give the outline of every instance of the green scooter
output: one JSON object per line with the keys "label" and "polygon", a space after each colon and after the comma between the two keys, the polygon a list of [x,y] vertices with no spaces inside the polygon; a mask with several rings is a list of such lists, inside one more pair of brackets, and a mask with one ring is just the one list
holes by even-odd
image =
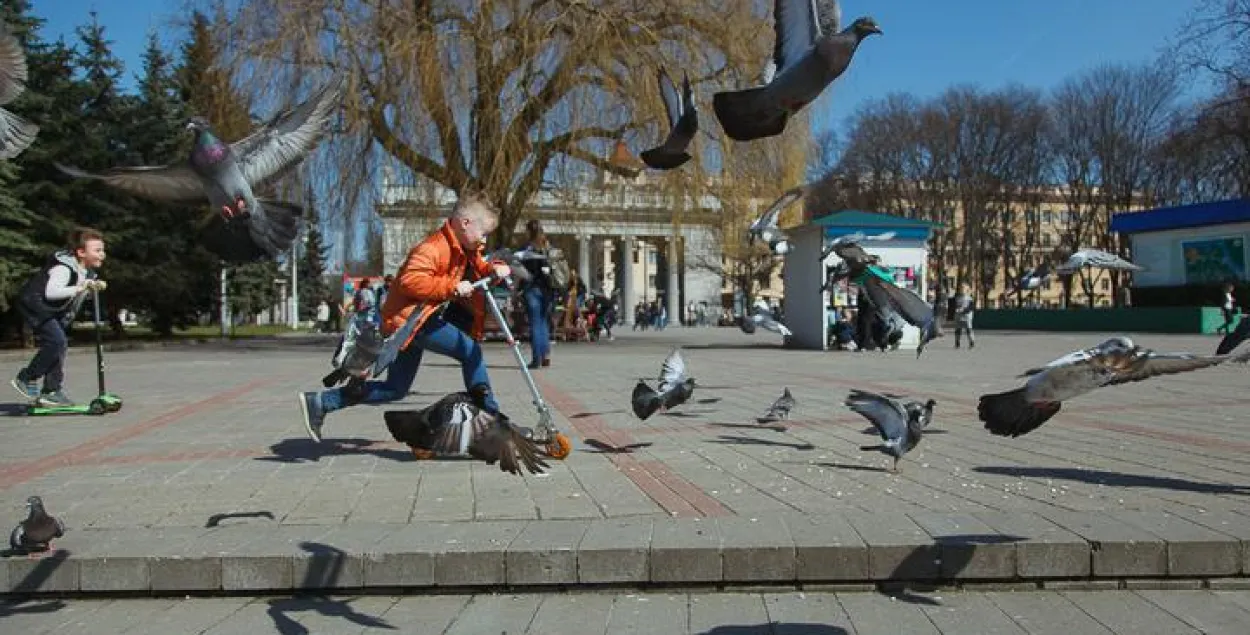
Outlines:
{"label": "green scooter", "polygon": [[28,406],[27,414],[32,416],[55,415],[78,415],[82,414],[99,415],[120,411],[122,405],[122,400],[119,396],[106,392],[105,385],[104,363],[102,348],[102,327],[99,296],[98,291],[93,291],[93,304],[95,339],[95,349],[97,361],[98,381],[98,395],[86,404],[77,404],[61,406],[41,406],[35,403]]}

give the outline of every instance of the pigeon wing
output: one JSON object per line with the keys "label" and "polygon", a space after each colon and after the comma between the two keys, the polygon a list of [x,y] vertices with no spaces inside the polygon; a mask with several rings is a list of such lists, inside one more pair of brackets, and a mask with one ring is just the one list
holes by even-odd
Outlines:
{"label": "pigeon wing", "polygon": [[101,181],[111,186],[145,198],[159,201],[192,203],[209,201],[200,177],[188,165],[143,166],[114,168],[103,174],[88,173],[72,166],[67,166],[57,163],[56,167],[70,176]]}
{"label": "pigeon wing", "polygon": [[5,26],[0,25],[0,105],[7,104],[19,97],[25,89],[25,85],[28,78],[28,72],[26,56],[17,38],[13,36]]}
{"label": "pigeon wing", "polygon": [[1144,268],[1108,252],[1092,249],[1086,249],[1074,253],[1058,270],[1066,272],[1072,272],[1085,266],[1102,269],[1140,271]]}
{"label": "pigeon wing", "polygon": [[817,31],[815,0],[774,0],[775,39],[774,58],[777,74],[782,73],[805,55],[813,45]]}
{"label": "pigeon wing", "polygon": [[818,16],[816,21],[819,28],[819,35],[816,37],[831,35],[837,33],[841,30],[841,14],[840,3],[836,0],[814,0],[814,13]]}
{"label": "pigeon wing", "polygon": [[933,308],[913,292],[898,287],[870,274],[865,280],[864,287],[871,302],[878,308],[887,307],[898,313],[908,322],[914,326],[922,328],[934,320]]}
{"label": "pigeon wing", "polygon": [[1216,355],[1223,355],[1231,352],[1250,336],[1250,319],[1243,318],[1232,332],[1227,334],[1220,342],[1216,351]]}
{"label": "pigeon wing", "polygon": [[284,110],[273,117],[260,129],[230,145],[244,178],[254,187],[272,178],[298,163],[311,152],[324,133],[344,90],[343,78],[335,78],[308,100],[298,106]]}
{"label": "pigeon wing", "polygon": [[25,536],[24,523],[18,523],[11,532],[10,539],[10,545],[13,550],[23,550],[25,546]]}
{"label": "pigeon wing", "polygon": [[683,103],[682,98],[677,91],[675,85],[665,70],[662,67],[658,72],[658,79],[660,90],[660,94],[664,104],[670,128],[675,128],[683,112]]}
{"label": "pigeon wing", "polygon": [[1037,367],[1029,369],[1017,376],[1020,377],[1026,377],[1038,374],[1042,372],[1060,367],[1077,365],[1085,362],[1095,355],[1099,353],[1100,348],[1096,346],[1078,351],[1074,351],[1052,361],[1041,367]]}
{"label": "pigeon wing", "polygon": [[658,392],[662,394],[668,392],[674,387],[683,382],[687,377],[687,368],[679,349],[675,348],[663,362],[659,378]]}
{"label": "pigeon wing", "polygon": [[1216,365],[1228,360],[1227,356],[1202,356],[1185,353],[1159,353],[1149,350],[1140,350],[1123,355],[1109,354],[1091,358],[1091,362],[1105,368],[1113,373],[1112,379],[1106,385],[1114,385],[1140,381],[1156,376],[1181,373]]}
{"label": "pigeon wing", "polygon": [[895,440],[902,439],[907,436],[908,413],[898,402],[879,394],[853,389],[843,403],[852,410],[869,420],[878,431],[883,440]]}
{"label": "pigeon wing", "polygon": [[640,380],[634,387],[631,398],[631,406],[634,413],[640,420],[645,420],[654,414],[662,406],[662,400],[657,392]]}
{"label": "pigeon wing", "polygon": [[527,438],[520,429],[509,422],[487,412],[482,412],[478,416],[491,419],[470,444],[469,452],[472,457],[491,463],[497,461],[501,471],[519,475],[523,468],[533,474],[541,474],[548,465],[540,456],[538,447],[532,440]]}
{"label": "pigeon wing", "polygon": [[777,226],[780,213],[786,209],[796,201],[802,198],[804,192],[802,187],[795,187],[785,192],[755,221],[752,224],[749,231],[753,234],[757,234],[766,228]]}

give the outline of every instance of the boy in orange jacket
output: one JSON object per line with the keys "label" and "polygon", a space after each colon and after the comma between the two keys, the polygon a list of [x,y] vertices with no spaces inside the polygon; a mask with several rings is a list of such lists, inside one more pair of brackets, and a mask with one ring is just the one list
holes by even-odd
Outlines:
{"label": "boy in orange jacket", "polygon": [[[486,299],[479,294],[475,299],[471,280],[492,274],[501,279],[510,275],[510,268],[501,262],[489,263],[482,256],[486,237],[498,225],[498,212],[486,198],[472,193],[463,193],[441,228],[411,249],[395,277],[381,309],[382,333],[388,336],[400,329],[415,311],[420,312],[412,334],[388,369],[385,381],[366,381],[360,395],[345,394],[342,388],[299,393],[299,400],[309,437],[319,443],[326,414],[359,403],[375,404],[399,400],[407,394],[415,380],[425,350],[453,357],[461,363],[464,385],[472,393],[485,392],[484,408],[498,413],[499,407],[491,390],[480,344]],[[473,321],[467,332],[445,319],[440,307],[448,300],[458,303],[473,302],[469,308]]]}

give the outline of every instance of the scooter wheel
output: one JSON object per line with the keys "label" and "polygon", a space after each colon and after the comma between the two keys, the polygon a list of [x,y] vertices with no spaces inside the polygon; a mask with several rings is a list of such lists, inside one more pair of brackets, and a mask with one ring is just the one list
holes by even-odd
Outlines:
{"label": "scooter wheel", "polygon": [[101,415],[107,412],[107,407],[101,400],[93,400],[89,405],[88,410],[91,415]]}
{"label": "scooter wheel", "polygon": [[122,402],[119,401],[111,403],[109,408],[109,412],[119,412],[122,407]]}
{"label": "scooter wheel", "polygon": [[546,453],[552,458],[558,460],[562,460],[568,456],[571,452],[571,442],[568,437],[561,433],[557,432],[546,446]]}

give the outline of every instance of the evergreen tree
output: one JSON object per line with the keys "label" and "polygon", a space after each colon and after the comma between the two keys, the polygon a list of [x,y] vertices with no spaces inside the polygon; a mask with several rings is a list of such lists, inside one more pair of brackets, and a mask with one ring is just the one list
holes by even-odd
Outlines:
{"label": "evergreen tree", "polygon": [[14,192],[13,185],[17,178],[17,167],[9,162],[0,162],[0,313],[9,311],[25,279],[33,273],[41,255],[40,245],[33,239],[35,218],[25,207],[24,203]]}
{"label": "evergreen tree", "polygon": [[300,315],[302,320],[314,319],[317,305],[322,299],[329,301],[329,290],[324,277],[327,250],[324,245],[319,225],[319,214],[315,205],[315,200],[310,197],[310,203],[305,211],[306,233],[307,239],[302,246],[302,256],[299,260],[298,279],[298,293],[300,300]]}

